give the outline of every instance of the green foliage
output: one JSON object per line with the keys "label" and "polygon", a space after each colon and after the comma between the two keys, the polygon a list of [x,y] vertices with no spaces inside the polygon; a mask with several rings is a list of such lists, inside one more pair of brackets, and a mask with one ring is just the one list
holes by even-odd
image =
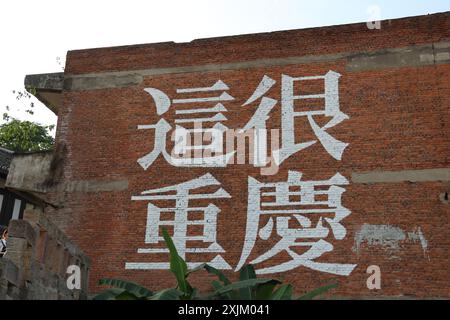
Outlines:
{"label": "green foliage", "polygon": [[[109,288],[111,289],[107,289],[101,292],[94,297],[93,300],[120,300],[120,295],[126,291],[125,289],[115,288]],[[138,299],[136,296],[136,300]]]}
{"label": "green foliage", "polygon": [[270,299],[273,300],[291,300],[292,298],[292,294],[293,288],[291,284],[285,284],[281,286],[276,290],[276,291],[271,294]]}
{"label": "green foliage", "polygon": [[310,300],[325,293],[330,290],[338,287],[338,284],[331,284],[326,286],[320,287],[310,292],[303,295],[296,300]]}
{"label": "green foliage", "polygon": [[[186,262],[180,257],[172,240],[165,229],[163,227],[163,236],[170,253],[170,270],[174,275],[177,281],[177,287],[162,290],[156,293],[151,292],[151,291],[132,282],[125,281],[114,279],[104,279],[100,280],[99,284],[104,285],[109,285],[114,287],[103,291],[94,297],[95,300],[191,300],[199,299],[212,300],[292,300],[310,300],[332,289],[337,287],[337,283],[318,288],[297,298],[293,297],[293,286],[290,284],[282,284],[279,280],[258,278],[252,265],[246,265],[240,270],[239,281],[235,282],[231,282],[222,272],[206,264],[202,264],[192,270],[188,270]],[[214,292],[206,296],[201,297],[198,293],[197,289],[193,288],[187,280],[190,274],[197,272],[205,269],[209,273],[217,276],[218,280],[214,280],[211,284]]]}
{"label": "green foliage", "polygon": [[122,289],[122,292],[118,291],[113,291],[119,295],[125,292],[129,293],[131,295],[137,299],[144,299],[153,295],[153,293],[149,290],[144,287],[140,286],[136,283],[122,280],[114,279],[101,279],[98,284],[112,286],[118,289]]}
{"label": "green foliage", "polygon": [[[245,265],[240,271],[240,278],[239,276],[240,281],[250,280],[252,279],[256,279],[256,274],[253,267],[250,265]],[[251,300],[252,298],[252,287],[245,287],[239,290],[240,295],[242,298],[242,300]]]}
{"label": "green foliage", "polygon": [[215,275],[219,278],[220,281],[222,281],[223,285],[227,285],[231,284],[231,281],[220,271],[206,264],[205,264],[201,266],[203,268],[208,272]]}
{"label": "green foliage", "polygon": [[30,152],[48,150],[52,149],[54,144],[54,140],[52,136],[49,135],[48,131],[53,130],[54,126],[46,126],[28,121],[21,121],[13,118],[12,120],[4,124],[0,125],[0,146],[13,151],[20,152]]}
{"label": "green foliage", "polygon": [[148,298],[148,300],[177,300],[184,296],[184,293],[178,290],[173,288],[168,288],[170,289],[165,289]]}
{"label": "green foliage", "polygon": [[228,298],[223,295],[230,293],[233,300],[254,300],[255,294],[259,286],[264,285],[271,283],[277,280],[269,279],[250,279],[234,282],[229,285],[218,288],[210,297],[210,298],[214,299],[218,298],[222,300]]}
{"label": "green foliage", "polygon": [[277,280],[273,280],[272,282],[266,283],[258,286],[254,295],[256,300],[271,300],[273,292],[273,291],[278,284],[280,284],[281,283]]}
{"label": "green foliage", "polygon": [[170,270],[175,276],[177,280],[178,285],[178,289],[183,292],[182,299],[188,299],[192,298],[193,293],[193,289],[187,280],[188,270],[186,262],[179,256],[175,246],[171,238],[167,232],[165,228],[163,228],[163,236],[170,253]]}

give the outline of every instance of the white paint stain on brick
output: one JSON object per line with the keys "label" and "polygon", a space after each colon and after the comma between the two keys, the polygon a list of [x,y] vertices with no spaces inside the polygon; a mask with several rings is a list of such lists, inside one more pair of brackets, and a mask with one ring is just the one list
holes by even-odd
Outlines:
{"label": "white paint stain on brick", "polygon": [[430,260],[428,254],[428,242],[425,237],[420,227],[419,227],[413,232],[408,233],[408,239],[414,242],[418,242],[419,241],[423,250],[424,254],[424,256],[428,258],[428,260]]}
{"label": "white paint stain on brick", "polygon": [[420,227],[416,228],[414,232],[406,232],[400,228],[388,225],[376,225],[364,224],[358,232],[356,232],[355,239],[355,243],[352,249],[354,252],[359,253],[363,243],[365,243],[369,246],[380,246],[390,251],[397,251],[401,249],[400,244],[403,242],[414,242],[412,243],[420,242],[422,248],[426,257],[427,255],[428,247],[428,243]]}
{"label": "white paint stain on brick", "polygon": [[399,250],[399,242],[405,240],[406,236],[403,230],[399,228],[388,225],[374,225],[364,224],[360,230],[356,233],[355,240],[355,244],[352,250],[355,252],[359,253],[362,243],[366,242],[368,246],[382,246],[388,249],[395,250]]}

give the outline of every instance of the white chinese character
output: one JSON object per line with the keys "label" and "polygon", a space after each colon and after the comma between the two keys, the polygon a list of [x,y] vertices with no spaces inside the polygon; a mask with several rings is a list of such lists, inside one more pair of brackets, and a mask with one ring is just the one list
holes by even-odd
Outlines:
{"label": "white chinese character", "polygon": [[[307,117],[310,125],[316,137],[330,155],[337,160],[341,160],[343,152],[348,145],[332,137],[332,136],[325,131],[335,126],[350,117],[340,111],[339,98],[339,82],[340,74],[330,70],[325,76],[315,76],[294,78],[287,75],[282,75],[281,92],[281,134],[282,132],[281,148],[272,152],[276,164],[279,165],[294,154],[315,144],[317,140],[298,143],[295,140],[295,117]],[[266,123],[269,118],[269,114],[276,104],[276,100],[269,98],[263,96],[275,85],[276,81],[265,75],[255,91],[243,106],[250,104],[262,97],[261,101],[254,115],[244,128],[243,130],[253,129],[266,129]],[[314,81],[317,80],[324,80],[324,92],[317,94],[294,94],[294,83],[298,81],[300,85],[308,81]],[[255,146],[255,154],[261,154],[260,159],[266,159],[261,156],[267,152],[267,144],[262,136],[254,139],[259,142]],[[296,100],[301,100],[311,102],[311,110],[299,112],[294,111],[294,105]],[[333,117],[330,121],[322,127],[318,125],[313,116],[320,116]],[[324,108],[320,110],[313,110],[317,100],[324,100]],[[260,135],[264,134],[265,130],[254,131]],[[264,165],[268,162],[260,162],[260,165]]]}
{"label": "white chinese character", "polygon": [[269,114],[277,103],[277,100],[265,97],[264,96],[276,82],[276,81],[265,75],[255,91],[249,99],[245,102],[243,106],[247,106],[262,97],[261,101],[255,113],[242,130],[244,132],[249,130],[253,130],[254,137],[253,140],[253,153],[254,157],[253,162],[256,167],[263,167],[268,164],[267,149],[267,134],[266,121],[270,118]]}
{"label": "white chinese character", "polygon": [[[329,180],[321,181],[301,181],[302,173],[290,170],[287,182],[267,183],[261,183],[249,176],[247,218],[246,235],[242,254],[236,270],[240,270],[249,257],[258,238],[264,241],[270,240],[275,228],[279,240],[272,248],[249,263],[256,265],[268,260],[285,251],[292,259],[277,265],[257,270],[257,274],[265,274],[283,272],[302,266],[318,271],[340,275],[349,275],[356,265],[348,264],[325,263],[313,261],[325,253],[333,250],[333,245],[324,240],[329,235],[330,227],[335,240],[341,240],[345,238],[346,230],[340,222],[352,212],[341,205],[341,197],[345,189],[338,185],[348,185],[348,180],[338,173]],[[263,200],[272,197],[274,201]]]}
{"label": "white chinese character", "polygon": [[[132,201],[148,201],[147,220],[145,239],[145,243],[149,245],[157,245],[162,243],[163,238],[160,234],[160,226],[173,226],[173,232],[172,239],[181,258],[185,259],[186,253],[222,253],[226,251],[218,244],[216,238],[217,216],[220,211],[218,207],[213,204],[203,207],[190,206],[189,200],[213,199],[228,198],[232,197],[223,189],[221,188],[212,193],[192,193],[189,191],[210,186],[219,186],[220,184],[210,173],[203,176],[174,186],[150,190],[142,192],[139,196],[133,196]],[[126,269],[169,269],[169,263],[165,262],[153,262],[149,263],[126,263]],[[218,254],[208,264],[218,269],[231,269],[228,263]],[[169,252],[167,248],[140,248],[137,252],[142,254],[163,253]],[[188,226],[197,225],[203,226],[203,235],[188,235]],[[170,201],[175,201],[174,206],[159,208],[150,202],[159,200]],[[187,241],[200,241],[208,246],[192,248],[187,246]],[[199,212],[203,214],[203,219],[197,220],[188,219],[190,214],[198,214]],[[174,220],[161,219],[165,215],[169,215],[174,214]],[[202,263],[188,263],[188,268],[194,268]]]}
{"label": "white chinese character", "polygon": [[[187,94],[194,94],[218,91],[223,91],[220,95],[216,96],[189,98],[173,99],[173,101],[163,92],[154,88],[148,88],[144,90],[151,95],[156,105],[157,115],[162,115],[168,111],[172,104],[178,106],[175,112],[180,118],[175,119],[176,126],[174,133],[175,146],[170,155],[166,149],[167,134],[172,130],[172,127],[166,120],[162,119],[156,124],[138,126],[138,130],[155,129],[155,139],[153,151],[138,160],[138,162],[146,171],[161,153],[169,164],[179,167],[225,167],[234,153],[224,154],[223,149],[223,132],[228,129],[221,122],[228,120],[222,113],[228,111],[222,103],[234,100],[232,96],[224,91],[230,90],[225,83],[219,80],[213,86],[197,88],[177,89],[177,93],[182,95]],[[211,142],[205,146],[203,143],[203,137],[209,133]],[[215,114],[210,117],[192,117],[193,114]],[[192,146],[191,136],[195,138]],[[191,151],[194,151],[194,156],[192,157]],[[209,103],[214,105],[208,108]],[[212,126],[208,123],[216,123]]]}

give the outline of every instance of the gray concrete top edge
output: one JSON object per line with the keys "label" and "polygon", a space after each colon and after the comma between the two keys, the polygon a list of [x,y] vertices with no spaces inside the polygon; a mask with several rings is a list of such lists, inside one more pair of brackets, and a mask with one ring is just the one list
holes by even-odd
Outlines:
{"label": "gray concrete top edge", "polygon": [[25,87],[29,89],[35,89],[53,91],[61,91],[63,88],[64,72],[59,72],[55,73],[48,73],[38,74],[26,75],[25,80]]}

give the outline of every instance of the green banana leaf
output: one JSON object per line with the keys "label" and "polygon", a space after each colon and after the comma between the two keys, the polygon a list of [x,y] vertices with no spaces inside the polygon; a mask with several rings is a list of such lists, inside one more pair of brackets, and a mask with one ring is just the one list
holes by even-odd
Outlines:
{"label": "green banana leaf", "polygon": [[213,296],[222,295],[226,293],[232,292],[232,291],[250,287],[251,288],[256,286],[260,284],[263,284],[268,283],[272,281],[272,279],[247,279],[249,280],[240,281],[232,283],[228,285],[224,286],[218,290],[216,290],[213,294]]}
{"label": "green banana leaf", "polygon": [[286,284],[281,286],[273,293],[273,294],[270,299],[273,300],[291,300],[292,298],[293,286],[290,284]]}
{"label": "green banana leaf", "polygon": [[99,280],[99,284],[102,285],[108,285],[117,288],[123,289],[128,292],[132,294],[138,298],[145,298],[150,296],[153,295],[153,292],[133,282],[117,279],[106,278],[104,279]]}
{"label": "green banana leaf", "polygon": [[[252,265],[246,265],[240,270],[240,274],[239,279],[241,281],[252,279],[256,279],[256,274],[254,269]],[[246,287],[239,290],[240,297],[239,295],[240,300],[252,300],[253,296],[253,287]]]}
{"label": "green banana leaf", "polygon": [[178,287],[185,295],[186,297],[192,294],[192,288],[189,284],[186,279],[187,273],[188,275],[188,270],[186,262],[179,256],[176,248],[173,242],[166,229],[162,227],[163,236],[170,253],[170,269],[177,279]]}
{"label": "green banana leaf", "polygon": [[228,285],[231,284],[231,281],[220,271],[206,264],[202,265],[202,266],[207,272],[215,275],[221,280],[224,285]]}
{"label": "green banana leaf", "polygon": [[273,279],[272,281],[264,284],[261,284],[257,286],[255,291],[256,291],[254,295],[256,300],[270,300],[272,296],[274,288],[279,284],[281,284],[281,282],[277,280]]}
{"label": "green banana leaf", "polygon": [[149,300],[179,300],[184,294],[184,293],[176,289],[172,288],[168,289],[166,289],[158,292],[152,296],[147,298]]}
{"label": "green banana leaf", "polygon": [[127,291],[125,291],[115,297],[115,300],[144,300],[141,298],[139,298]]}
{"label": "green banana leaf", "polygon": [[206,264],[204,263],[201,264],[193,269],[187,271],[186,276],[187,277],[191,274],[201,270],[205,269]]}
{"label": "green banana leaf", "polygon": [[[274,279],[258,279],[252,265],[246,265],[240,270],[239,281],[233,283],[220,271],[206,264],[202,264],[192,270],[188,270],[186,262],[180,257],[172,240],[165,228],[162,228],[163,236],[170,253],[170,271],[175,275],[178,284],[177,288],[166,289],[155,293],[133,282],[116,279],[101,279],[98,284],[112,286],[112,288],[102,291],[92,299],[97,300],[173,300],[202,299],[196,288],[192,288],[187,279],[190,274],[203,269],[219,278],[211,282],[214,289],[214,293],[203,298],[209,299],[248,300],[292,300],[293,286],[290,284],[281,285],[278,289],[274,290],[281,282]],[[297,298],[299,300],[310,300],[334,288],[339,287],[337,283],[318,288]]]}
{"label": "green banana leaf", "polygon": [[303,295],[296,299],[299,300],[311,300],[316,297],[323,294],[328,291],[339,286],[338,285],[336,282],[335,284],[331,284],[326,286],[320,287],[304,295]]}
{"label": "green banana leaf", "polygon": [[[217,291],[223,288],[224,286],[223,284],[216,280],[213,280],[211,284],[215,291]],[[233,295],[230,293],[226,293],[218,296],[221,300],[229,300],[233,299]],[[213,295],[209,297],[215,297],[214,293]]]}
{"label": "green banana leaf", "polygon": [[110,288],[112,289],[108,289],[104,290],[93,297],[93,300],[115,300],[117,296],[121,294],[126,291],[125,289],[115,288]]}

